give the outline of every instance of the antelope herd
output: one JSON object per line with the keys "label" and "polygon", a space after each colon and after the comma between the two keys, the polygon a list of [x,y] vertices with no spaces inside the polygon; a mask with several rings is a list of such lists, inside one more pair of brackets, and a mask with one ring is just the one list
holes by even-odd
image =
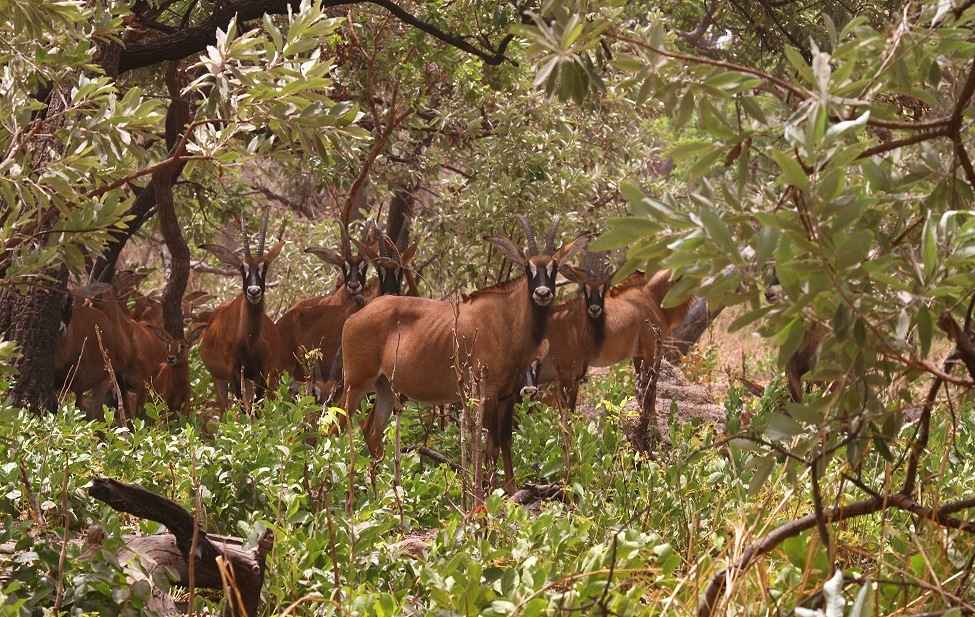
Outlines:
{"label": "antelope herd", "polygon": [[[523,271],[520,276],[451,301],[420,298],[411,264],[417,244],[408,245],[405,234],[394,241],[373,225],[370,239],[352,240],[344,222],[341,226],[341,253],[319,247],[304,250],[341,271],[341,284],[333,293],[300,300],[275,322],[266,312],[266,276],[284,243],[280,242],[265,252],[267,216],[258,235],[254,254],[243,216],[240,220],[242,255],[217,243],[200,247],[240,273],[240,293],[205,316],[199,313],[185,338],[171,334],[146,316],[159,314],[158,308],[134,296],[131,283],[91,284],[74,295],[89,298],[86,306],[67,296],[56,358],[56,373],[81,406],[90,391],[85,409],[90,417],[99,418],[110,393],[115,391],[127,419],[137,418],[153,390],[172,414],[192,414],[188,348],[200,339],[200,359],[212,377],[220,416],[228,409],[231,390],[250,414],[255,398],[273,394],[283,374],[289,374],[293,383],[309,383],[321,403],[340,388],[340,425],[358,412],[362,400],[371,392],[376,398],[362,425],[368,447],[376,459],[384,456],[383,432],[400,397],[436,406],[476,399],[487,436],[486,462],[496,469],[499,458],[503,461],[506,491],[516,490],[511,458],[513,411],[536,364],[539,387],[554,383],[553,401],[564,409],[575,409],[579,385],[590,366],[608,366],[632,358],[640,385],[645,387],[660,340],[685,316],[689,302],[662,309],[662,300],[673,285],[667,270],[648,277],[638,273],[613,287],[612,274],[574,267],[566,263],[587,247],[591,236],[583,233],[557,250],[559,217],[551,224],[541,253],[528,220],[519,215],[528,250],[525,254],[511,239],[487,235],[483,239]],[[556,302],[556,278],[559,273],[580,288],[577,298]],[[368,284],[368,266],[376,268],[378,281]]]}

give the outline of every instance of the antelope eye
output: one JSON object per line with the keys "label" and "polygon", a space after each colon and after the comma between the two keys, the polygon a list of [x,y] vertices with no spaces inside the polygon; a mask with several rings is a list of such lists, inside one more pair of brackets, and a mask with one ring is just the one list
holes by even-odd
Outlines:
{"label": "antelope eye", "polygon": [[532,278],[536,277],[538,273],[538,269],[536,264],[534,262],[530,261],[528,263],[528,269]]}
{"label": "antelope eye", "polygon": [[546,264],[546,271],[549,277],[553,277],[556,273],[557,266],[556,262],[552,261]]}

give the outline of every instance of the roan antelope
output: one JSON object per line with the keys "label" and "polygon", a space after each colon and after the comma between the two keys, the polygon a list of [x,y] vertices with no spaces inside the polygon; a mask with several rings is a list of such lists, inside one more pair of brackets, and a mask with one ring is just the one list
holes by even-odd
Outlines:
{"label": "roan antelope", "polygon": [[[63,388],[75,394],[77,406],[84,409],[89,420],[104,420],[103,405],[112,383],[111,373],[106,365],[106,358],[113,368],[118,366],[118,346],[115,329],[106,315],[98,309],[88,306],[73,306],[72,295],[67,295],[62,306],[62,318],[55,358],[56,378]],[[83,394],[92,391],[90,405],[85,409]],[[102,348],[106,351],[103,357]]]}
{"label": "roan antelope", "polygon": [[221,245],[207,244],[200,247],[238,270],[242,278],[242,291],[235,299],[219,306],[214,312],[204,333],[200,350],[201,360],[212,376],[218,399],[219,411],[222,417],[228,406],[228,388],[232,387],[235,395],[243,400],[246,411],[251,412],[256,387],[257,395],[262,397],[269,386],[273,386],[278,370],[279,337],[274,323],[265,313],[265,285],[268,268],[284,246],[281,241],[265,254],[264,249],[268,220],[266,214],[258,239],[257,255],[252,257],[243,216],[240,221],[244,258],[239,258],[235,252]]}
{"label": "roan antelope", "polygon": [[191,386],[189,376],[189,349],[202,334],[207,325],[203,324],[195,326],[186,337],[174,337],[165,330],[155,325],[148,324],[147,328],[166,345],[167,356],[164,362],[160,363],[150,381],[151,388],[162,398],[171,414],[177,414],[189,417],[191,410]]}
{"label": "roan antelope", "polygon": [[580,383],[589,367],[607,367],[632,358],[637,377],[638,394],[645,406],[648,402],[645,389],[649,386],[657,350],[657,335],[652,327],[658,328],[661,341],[682,321],[690,305],[690,300],[669,308],[662,308],[661,303],[673,285],[669,271],[658,272],[649,279],[641,274],[632,276],[617,285],[607,288],[612,276],[593,277],[576,269],[566,269],[567,278],[581,285],[582,295],[555,308],[550,320],[548,337],[550,345],[549,356],[543,361],[538,380],[540,386],[554,382],[559,407],[575,410]]}
{"label": "roan antelope", "polygon": [[[786,362],[785,370],[787,385],[791,400],[796,403],[801,403],[805,394],[812,386],[811,382],[803,386],[803,376],[814,369],[818,360],[819,350],[825,334],[825,328],[818,324],[811,332],[806,334],[798,350],[793,353]],[[783,300],[783,290],[776,273],[773,269],[772,280],[764,293],[766,301],[771,305]]]}
{"label": "roan antelope", "polygon": [[148,382],[154,374],[158,364],[164,360],[166,354],[165,345],[152,334],[143,323],[137,321],[124,305],[123,299],[132,280],[127,277],[119,277],[114,284],[99,282],[91,283],[85,287],[88,291],[98,293],[92,304],[106,316],[115,335],[116,344],[116,356],[115,375],[122,397],[121,404],[129,421],[137,417],[148,397]]}
{"label": "roan antelope", "polygon": [[394,391],[418,402],[439,405],[460,402],[473,395],[480,400],[483,425],[488,432],[485,463],[494,471],[500,454],[504,457],[505,490],[512,494],[516,488],[511,452],[513,398],[526,368],[544,340],[549,311],[555,296],[555,278],[560,266],[588,243],[589,236],[582,236],[555,252],[554,247],[559,218],[552,225],[543,255],[538,254],[535,238],[526,220],[519,215],[530,247],[528,257],[508,238],[488,236],[484,239],[496,246],[504,257],[523,268],[526,275],[464,296],[460,303],[421,298],[382,295],[347,320],[342,335],[344,386],[341,406],[351,418],[368,392],[376,391],[376,402],[363,427],[367,444],[376,459],[384,454],[383,433],[394,407]]}
{"label": "roan antelope", "polygon": [[[393,244],[386,235],[375,229],[377,240],[371,243],[355,242],[359,252],[353,256],[348,235],[343,227],[343,256],[324,248],[307,248],[307,252],[340,269],[344,280],[344,286],[329,296],[310,298],[297,303],[279,319],[276,325],[281,338],[280,356],[283,370],[289,371],[296,382],[305,381],[305,359],[306,353],[317,350],[318,359],[313,360],[314,371],[321,375],[331,376],[341,341],[341,332],[346,320],[368,302],[381,295],[400,295],[404,284],[416,295],[416,286],[409,274],[410,262],[415,251],[416,244],[401,249],[402,243]],[[371,263],[375,265],[379,280],[371,285],[365,286],[367,266]],[[332,389],[318,377],[315,387],[321,394]]]}

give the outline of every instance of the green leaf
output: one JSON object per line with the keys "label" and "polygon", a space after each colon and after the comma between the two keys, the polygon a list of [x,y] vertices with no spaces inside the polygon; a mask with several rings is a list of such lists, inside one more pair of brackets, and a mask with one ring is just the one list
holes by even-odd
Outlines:
{"label": "green leaf", "polygon": [[934,331],[931,313],[927,306],[921,305],[918,310],[916,319],[917,325],[917,331],[921,358],[926,358],[930,352]]}
{"label": "green leaf", "polygon": [[670,157],[678,161],[693,157],[706,152],[712,151],[715,147],[712,142],[704,140],[698,140],[694,141],[684,142],[677,145],[667,153]]}
{"label": "green leaf", "polygon": [[770,156],[782,172],[777,181],[783,184],[792,185],[806,193],[809,193],[810,187],[808,176],[802,167],[792,156],[777,150],[771,150]]}
{"label": "green leaf", "polygon": [[866,111],[857,118],[853,120],[842,121],[830,126],[825,135],[826,139],[835,139],[850,131],[865,128],[870,116],[870,110]]}
{"label": "green leaf", "polygon": [[770,455],[758,459],[755,471],[749,483],[747,490],[749,495],[755,495],[764,485],[775,466],[776,460],[774,456]]}
{"label": "green leaf", "polygon": [[805,429],[798,422],[786,414],[781,412],[776,412],[769,415],[767,431],[770,439],[778,441],[791,441],[794,437],[803,433]]}
{"label": "green leaf", "polygon": [[837,568],[833,576],[823,585],[823,592],[826,602],[826,617],[844,617],[845,602],[845,598],[843,594],[843,574],[841,569]]}
{"label": "green leaf", "polygon": [[853,605],[850,610],[849,617],[873,617],[874,613],[873,599],[874,595],[872,588],[872,584],[868,581],[861,586]]}
{"label": "green leaf", "polygon": [[592,242],[589,248],[594,251],[610,250],[629,246],[637,239],[657,233],[660,228],[659,224],[646,218],[636,217],[622,217],[620,218],[612,218],[607,221],[608,231],[600,235],[596,240]]}
{"label": "green leaf", "polygon": [[921,246],[921,250],[922,260],[924,268],[925,280],[930,282],[938,266],[938,226],[935,222],[933,216],[928,216],[925,220],[924,226],[922,231]]}
{"label": "green leaf", "polygon": [[721,251],[734,262],[736,261],[740,253],[738,245],[731,233],[727,224],[713,210],[706,208],[701,208],[698,213],[702,223],[709,236],[717,245],[720,251]]}
{"label": "green leaf", "polygon": [[870,250],[873,246],[873,235],[871,231],[862,230],[849,235],[840,236],[846,240],[837,247],[835,265],[838,270],[844,270],[855,267],[862,263],[867,257]]}

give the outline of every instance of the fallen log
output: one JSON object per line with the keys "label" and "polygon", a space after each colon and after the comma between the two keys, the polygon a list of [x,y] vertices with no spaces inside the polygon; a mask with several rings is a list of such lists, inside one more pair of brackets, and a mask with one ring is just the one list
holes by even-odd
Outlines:
{"label": "fallen log", "polygon": [[[226,602],[223,612],[224,617],[257,617],[265,567],[265,559],[273,544],[273,534],[267,529],[261,536],[256,547],[250,550],[242,550],[243,539],[209,534],[200,528],[192,515],[177,503],[138,486],[106,478],[96,478],[89,489],[89,494],[116,510],[157,522],[165,526],[171,533],[125,539],[128,549],[143,557],[142,561],[149,575],[165,567],[172,567],[180,576],[179,584],[189,587],[224,590]],[[192,568],[189,560],[192,553],[193,557]]]}

